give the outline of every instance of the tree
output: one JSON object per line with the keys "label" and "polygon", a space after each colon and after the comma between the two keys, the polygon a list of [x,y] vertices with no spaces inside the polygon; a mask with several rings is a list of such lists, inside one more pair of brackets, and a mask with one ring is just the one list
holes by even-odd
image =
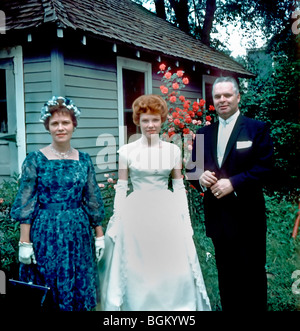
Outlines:
{"label": "tree", "polygon": [[165,20],[166,20],[166,16],[164,0],[154,0],[157,16],[164,19]]}
{"label": "tree", "polygon": [[270,127],[275,149],[275,179],[272,186],[273,190],[279,191],[285,194],[293,201],[297,202],[299,196],[300,178],[300,166],[299,162],[300,148],[299,142],[300,138],[299,97],[300,65],[299,51],[300,39],[300,35],[295,35],[290,28],[290,26],[286,26],[279,34],[274,36],[269,42],[267,47],[258,51],[254,51],[249,54],[247,63],[245,63],[249,70],[257,75],[255,79],[246,82],[243,93],[241,105],[241,109],[247,116],[268,122]]}
{"label": "tree", "polygon": [[184,31],[188,33],[190,32],[190,26],[188,20],[189,15],[189,11],[188,0],[169,0],[170,5],[174,11],[175,13],[175,20],[178,25],[179,28]]}
{"label": "tree", "polygon": [[253,29],[258,29],[262,30],[268,39],[273,35],[280,33],[284,26],[288,25],[292,13],[297,6],[297,0],[198,0],[132,0],[141,4],[146,3],[152,3],[155,7],[158,16],[167,20],[177,25],[180,29],[193,35],[197,38],[201,39],[203,43],[210,45],[218,45],[218,41],[210,40],[211,32],[215,31],[217,25],[225,26],[229,24],[241,24],[241,28],[247,33],[248,32],[250,38]]}

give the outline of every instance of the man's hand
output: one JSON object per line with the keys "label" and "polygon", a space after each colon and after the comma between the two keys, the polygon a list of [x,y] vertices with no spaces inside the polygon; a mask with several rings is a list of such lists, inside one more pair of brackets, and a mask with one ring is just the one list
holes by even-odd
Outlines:
{"label": "man's hand", "polygon": [[229,179],[227,179],[223,178],[223,179],[218,180],[215,184],[210,187],[211,191],[214,195],[215,197],[219,199],[229,194],[234,191],[234,189]]}
{"label": "man's hand", "polygon": [[215,173],[207,170],[200,176],[199,182],[201,185],[208,188],[217,183],[218,179],[215,177]]}

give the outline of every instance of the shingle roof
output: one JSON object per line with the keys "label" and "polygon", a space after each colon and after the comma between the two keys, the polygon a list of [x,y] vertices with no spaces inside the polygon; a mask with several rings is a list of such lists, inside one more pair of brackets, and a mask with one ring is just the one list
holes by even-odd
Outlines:
{"label": "shingle roof", "polygon": [[252,74],[231,58],[205,45],[198,40],[182,31],[170,23],[158,17],[153,13],[147,10],[141,6],[129,0],[12,0],[2,0],[0,4],[0,9],[4,11],[6,15],[6,27],[7,31],[11,30],[26,29],[37,27],[48,22],[54,22],[59,26],[65,28],[69,28],[93,34],[106,39],[110,39],[116,42],[121,42],[139,49],[158,53],[173,57],[207,65],[219,69],[236,73],[240,76],[247,77],[252,77]]}

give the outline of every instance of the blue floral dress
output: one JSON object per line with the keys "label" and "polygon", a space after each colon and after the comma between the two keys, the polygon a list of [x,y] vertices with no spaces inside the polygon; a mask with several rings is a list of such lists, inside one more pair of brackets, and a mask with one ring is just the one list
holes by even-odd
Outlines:
{"label": "blue floral dress", "polygon": [[50,287],[52,291],[55,303],[60,310],[89,310],[96,306],[97,286],[97,272],[92,228],[101,224],[104,217],[104,206],[100,190],[96,182],[95,171],[90,157],[87,153],[79,152],[79,160],[48,160],[42,152],[38,151],[28,154],[22,166],[22,176],[19,190],[12,208],[11,217],[23,224],[31,224],[31,230],[30,234],[37,263],[28,265],[20,264],[20,280]]}

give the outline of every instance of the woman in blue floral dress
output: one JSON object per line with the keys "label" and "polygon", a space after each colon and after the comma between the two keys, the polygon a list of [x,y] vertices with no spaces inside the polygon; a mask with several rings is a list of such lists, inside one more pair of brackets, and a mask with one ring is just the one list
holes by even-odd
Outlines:
{"label": "woman in blue floral dress", "polygon": [[[100,191],[96,181],[95,172],[90,156],[71,147],[70,142],[73,132],[77,125],[80,111],[70,100],[62,97],[53,97],[42,109],[41,121],[52,136],[52,144],[38,151],[29,153],[22,166],[22,175],[19,190],[12,208],[11,214],[14,219],[20,222],[19,258],[20,262],[20,280],[50,287],[52,292],[56,308],[60,310],[90,310],[96,306],[97,270],[96,262],[100,260],[104,250],[104,239],[101,224],[104,217],[104,206]],[[92,237],[95,232],[95,241]]]}

